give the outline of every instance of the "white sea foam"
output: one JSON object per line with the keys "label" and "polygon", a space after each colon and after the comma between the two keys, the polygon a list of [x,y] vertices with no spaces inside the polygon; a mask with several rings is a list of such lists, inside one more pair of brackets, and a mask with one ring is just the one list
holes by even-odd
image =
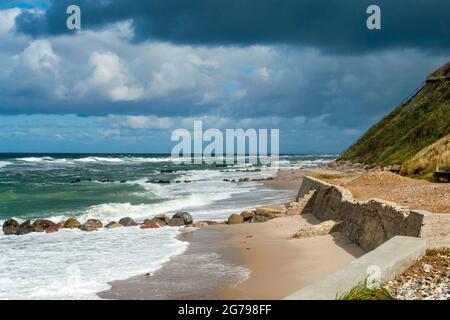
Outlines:
{"label": "white sea foam", "polygon": [[25,157],[13,159],[20,162],[33,163],[40,163],[49,164],[53,163],[60,164],[88,163],[112,163],[110,164],[119,163],[125,163],[129,164],[134,163],[156,163],[171,162],[171,157],[113,157],[106,157],[92,156],[81,158],[74,159],[70,158],[60,158],[56,159],[48,156],[46,157]]}
{"label": "white sea foam", "polygon": [[[142,230],[133,227],[110,230],[103,229],[92,233],[85,233],[78,230],[63,230],[55,234],[35,233],[23,236],[3,236],[0,230],[0,299],[58,299],[62,298],[81,299],[96,299],[95,293],[108,288],[107,282],[154,271],[162,266],[171,257],[182,252],[188,245],[176,239],[176,235],[181,231],[177,228],[169,228]],[[274,171],[264,167],[258,172],[245,172],[238,169],[251,167],[245,165],[225,168],[221,170],[201,170],[177,171],[175,180],[190,180],[192,183],[179,183],[163,184],[147,183],[147,177],[126,182],[129,184],[136,184],[144,188],[143,194],[158,202],[151,204],[105,203],[89,207],[78,218],[82,222],[90,218],[99,218],[105,223],[128,216],[139,221],[159,213],[172,213],[186,210],[192,213],[195,220],[206,219],[211,220],[224,219],[231,213],[260,205],[283,202],[292,195],[282,191],[270,190],[260,187],[258,182],[232,183],[222,181],[223,179],[256,178],[265,178],[273,175]],[[170,157],[163,158],[127,157],[87,157],[79,159],[54,159],[50,157],[29,157],[16,160],[26,163],[59,164],[102,163],[114,165],[123,163],[158,162],[170,161]],[[311,165],[328,160],[300,159],[294,162],[283,158],[280,163],[281,169]],[[50,217],[55,223],[73,214],[68,212],[64,215]],[[252,190],[252,196],[244,195]]]}
{"label": "white sea foam", "polygon": [[27,162],[38,162],[55,160],[51,157],[25,157],[21,158],[17,158],[16,160]]}
{"label": "white sea foam", "polygon": [[120,163],[124,162],[123,159],[119,158],[105,157],[86,157],[84,158],[76,159],[73,161],[80,162],[99,162],[116,163]]}
{"label": "white sea foam", "polygon": [[11,162],[5,161],[0,161],[0,168],[2,168],[12,164]]}
{"label": "white sea foam", "polygon": [[55,234],[33,233],[22,236],[0,236],[0,299],[97,299],[96,293],[110,287],[107,283],[114,280],[125,279],[148,272],[152,272],[158,269],[172,257],[181,253],[186,249],[187,243],[177,240],[176,236],[181,232],[179,228],[143,229],[135,227],[110,230],[100,230],[95,232],[87,233],[77,230],[63,230]]}

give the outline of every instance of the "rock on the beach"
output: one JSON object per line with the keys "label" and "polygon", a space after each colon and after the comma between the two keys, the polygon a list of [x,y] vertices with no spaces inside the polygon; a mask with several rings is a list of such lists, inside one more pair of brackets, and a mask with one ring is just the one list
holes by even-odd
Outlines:
{"label": "rock on the beach", "polygon": [[290,202],[286,212],[287,215],[300,215],[305,205],[305,204],[298,202]]}
{"label": "rock on the beach", "polygon": [[119,220],[119,224],[123,225],[125,227],[136,226],[137,224],[133,219],[129,217],[124,217],[126,218],[122,218]]}
{"label": "rock on the beach", "polygon": [[32,225],[33,231],[36,232],[45,232],[48,228],[52,227],[52,230],[54,230],[53,226],[57,226],[57,224],[49,220],[43,219],[39,219],[35,221],[34,222]]}
{"label": "rock on the beach", "polygon": [[80,222],[76,219],[74,218],[70,218],[64,223],[63,228],[67,228],[71,229],[80,228],[81,226]]}
{"label": "rock on the beach", "polygon": [[173,218],[169,220],[167,224],[172,227],[177,227],[185,225],[184,219],[182,218]]}
{"label": "rock on the beach", "polygon": [[12,235],[16,234],[19,228],[19,222],[14,219],[9,219],[5,221],[2,228],[4,234],[7,235]]}
{"label": "rock on the beach", "polygon": [[255,211],[256,215],[264,216],[269,218],[271,219],[276,217],[285,215],[286,211],[286,207],[282,205],[273,205],[275,206],[265,207],[257,207]]}
{"label": "rock on the beach", "polygon": [[251,211],[244,211],[239,214],[243,217],[244,221],[250,221],[252,219],[255,214]]}
{"label": "rock on the beach", "polygon": [[313,225],[302,228],[295,234],[294,233],[293,238],[307,238],[309,237],[325,235],[339,230],[339,227],[341,223],[340,221],[327,220],[317,225]]}
{"label": "rock on the beach", "polygon": [[105,226],[105,228],[110,229],[119,228],[123,227],[123,225],[114,221],[113,221],[109,223]]}
{"label": "rock on the beach", "polygon": [[191,214],[187,212],[179,212],[174,215],[173,215],[172,219],[178,218],[182,218],[184,222],[185,225],[191,224],[193,223],[193,219]]}
{"label": "rock on the beach", "polygon": [[233,214],[229,216],[228,220],[228,224],[239,224],[244,222],[244,218],[241,215],[237,214]]}
{"label": "rock on the beach", "polygon": [[30,220],[27,220],[20,224],[20,225],[18,229],[17,230],[16,235],[24,235],[33,232],[33,228],[31,224]]}
{"label": "rock on the beach", "polygon": [[268,217],[259,215],[256,215],[252,217],[251,222],[254,223],[262,223],[267,221],[270,220]]}
{"label": "rock on the beach", "polygon": [[100,228],[102,228],[103,225],[100,220],[96,219],[90,219],[86,221],[81,227],[82,230],[88,232],[95,231]]}
{"label": "rock on the beach", "polygon": [[151,220],[144,223],[139,227],[142,229],[159,228],[160,228],[165,226],[165,222],[158,220],[154,219],[156,220]]}

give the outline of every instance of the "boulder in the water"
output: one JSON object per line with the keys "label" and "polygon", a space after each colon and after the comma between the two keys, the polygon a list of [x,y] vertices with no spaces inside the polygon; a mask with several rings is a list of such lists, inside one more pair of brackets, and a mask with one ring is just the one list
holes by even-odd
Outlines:
{"label": "boulder in the water", "polygon": [[27,220],[20,224],[20,225],[18,229],[17,230],[16,234],[19,235],[24,235],[33,232],[33,228],[31,224],[30,220]]}
{"label": "boulder in the water", "polygon": [[[36,232],[45,232],[48,228],[52,227],[57,226],[57,224],[49,220],[43,219],[39,219],[35,221],[34,222],[32,225],[33,231]],[[53,227],[52,229],[54,229]]]}
{"label": "boulder in the water", "polygon": [[105,226],[105,228],[110,229],[119,228],[123,227],[123,225],[114,221],[113,221],[109,223]]}
{"label": "boulder in the water", "polygon": [[81,227],[82,230],[88,232],[95,231],[100,228],[102,228],[103,225],[100,220],[96,219],[90,219],[86,221]]}
{"label": "boulder in the water", "polygon": [[119,220],[119,224],[123,225],[125,227],[136,226],[137,224],[133,219],[129,217],[124,217],[126,218],[122,218]]}
{"label": "boulder in the water", "polygon": [[184,226],[185,225],[184,220],[183,218],[171,218],[173,219],[169,219],[168,224],[169,226],[174,227]]}
{"label": "boulder in the water", "polygon": [[20,225],[19,222],[14,219],[9,219],[5,221],[2,228],[4,234],[7,235],[14,235],[16,234],[18,230]]}
{"label": "boulder in the water", "polygon": [[140,227],[142,229],[159,228],[164,227],[166,223],[159,220],[151,220],[143,223]]}
{"label": "boulder in the water", "polygon": [[47,233],[54,233],[59,231],[60,227],[58,224],[55,224],[50,226],[44,231]]}
{"label": "boulder in the water", "polygon": [[193,223],[193,219],[191,214],[187,212],[177,212],[179,213],[174,214],[172,218],[172,219],[177,218],[182,218],[183,220],[185,225],[191,224]]}
{"label": "boulder in the water", "polygon": [[159,214],[155,216],[151,219],[154,220],[158,220],[162,221],[167,224],[167,223],[170,218],[168,217],[164,214]]}
{"label": "boulder in the water", "polygon": [[80,222],[76,219],[74,218],[70,218],[64,223],[63,228],[67,228],[72,229],[80,228],[81,226]]}

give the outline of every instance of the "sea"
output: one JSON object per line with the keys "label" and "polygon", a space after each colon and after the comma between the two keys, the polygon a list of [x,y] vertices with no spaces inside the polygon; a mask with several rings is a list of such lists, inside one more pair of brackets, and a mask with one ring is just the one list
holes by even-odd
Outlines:
{"label": "sea", "polygon": [[[256,179],[267,178],[274,175],[274,171],[264,166],[247,163],[231,165],[183,164],[173,162],[169,154],[0,154],[0,224],[10,217],[19,220],[44,218],[57,222],[72,216],[83,222],[91,218],[99,219],[105,224],[128,216],[140,222],[162,212],[169,216],[180,211],[189,211],[196,220],[224,220],[231,214],[262,205],[290,201],[296,195],[294,190],[271,189],[258,181],[231,183],[222,180],[243,178]],[[172,258],[184,252],[189,244],[177,238],[186,228],[167,227],[156,229],[141,229],[137,227],[114,229],[101,229],[95,232],[63,229],[55,233],[34,233],[18,236],[5,236],[0,229],[0,299],[98,299],[97,293],[110,288],[109,282],[156,271]],[[333,154],[280,155],[279,170],[286,170],[315,167],[333,160],[338,156]]]}

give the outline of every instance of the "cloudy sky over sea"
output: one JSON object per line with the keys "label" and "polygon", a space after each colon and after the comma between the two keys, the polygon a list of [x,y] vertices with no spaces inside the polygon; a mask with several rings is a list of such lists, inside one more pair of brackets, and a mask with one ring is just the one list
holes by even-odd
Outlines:
{"label": "cloudy sky over sea", "polygon": [[[340,152],[417,87],[430,72],[449,60],[450,44],[450,2],[446,0],[412,1],[314,0],[213,0],[180,1],[172,0],[137,1],[52,0],[18,1],[0,0],[0,152],[171,152],[170,135],[173,129],[182,127],[192,129],[193,120],[203,120],[205,127],[228,128],[280,128],[280,152]],[[66,29],[66,7],[71,4],[80,5],[82,17],[82,30],[74,32]],[[382,29],[370,31],[366,27],[366,7],[374,2],[382,8]]]}

